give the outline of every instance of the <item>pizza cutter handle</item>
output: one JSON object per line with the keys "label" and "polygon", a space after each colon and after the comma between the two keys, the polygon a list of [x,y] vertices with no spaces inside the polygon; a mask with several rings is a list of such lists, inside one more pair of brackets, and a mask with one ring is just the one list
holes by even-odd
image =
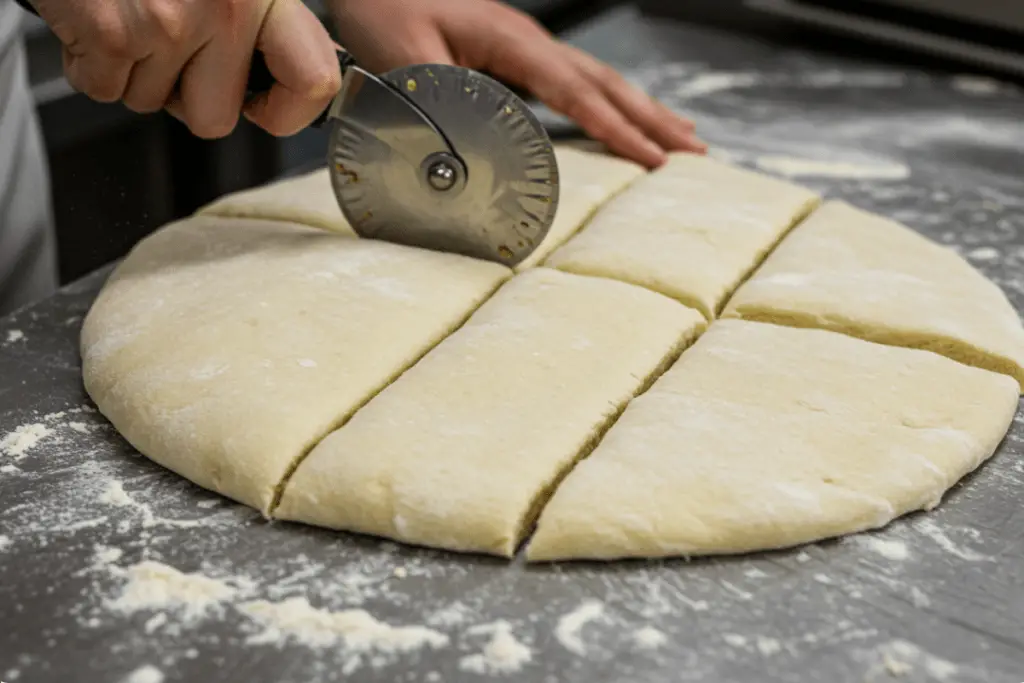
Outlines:
{"label": "pizza cutter handle", "polygon": [[[246,101],[250,100],[258,94],[270,90],[275,83],[275,79],[268,67],[262,52],[257,51],[253,54],[248,78],[246,92]],[[354,64],[355,60],[350,53],[339,48],[337,54],[343,77],[348,68]],[[327,119],[330,108],[328,105],[311,125],[319,128]]]}

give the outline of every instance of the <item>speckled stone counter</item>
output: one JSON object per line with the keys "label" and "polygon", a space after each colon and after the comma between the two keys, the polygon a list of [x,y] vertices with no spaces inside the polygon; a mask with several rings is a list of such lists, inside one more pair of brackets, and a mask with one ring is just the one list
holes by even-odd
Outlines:
{"label": "speckled stone counter", "polygon": [[[77,345],[78,326],[107,273],[101,272],[0,323],[0,679],[8,683],[236,681],[267,683],[338,681],[473,681],[489,678],[553,682],[866,683],[879,682],[1019,683],[1024,677],[1024,426],[1019,419],[994,459],[950,493],[945,504],[931,514],[903,519],[881,532],[784,552],[702,561],[631,562],[536,567],[398,546],[378,540],[262,520],[256,513],[199,489],[135,454],[90,407],[81,387]],[[789,175],[819,190],[900,220],[959,251],[1006,290],[1020,311],[1024,305],[1024,94],[995,82],[886,68],[636,17],[627,11],[594,25],[575,40],[618,64],[673,106],[690,112],[717,152],[743,164]]]}

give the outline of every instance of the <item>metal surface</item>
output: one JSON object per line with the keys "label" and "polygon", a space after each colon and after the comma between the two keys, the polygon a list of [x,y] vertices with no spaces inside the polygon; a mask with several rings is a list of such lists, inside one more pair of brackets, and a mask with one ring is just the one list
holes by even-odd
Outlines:
{"label": "metal surface", "polygon": [[515,265],[531,253],[546,235],[557,209],[558,191],[557,166],[549,139],[528,108],[508,89],[485,76],[463,68],[440,65],[416,65],[383,75],[389,86],[358,70],[350,71],[331,117],[337,121],[331,140],[332,183],[347,218],[360,235]]}
{"label": "metal surface", "polygon": [[874,0],[874,2],[931,13],[998,27],[1024,31],[1024,4],[1010,0],[972,0],[968,2],[961,0]]}
{"label": "metal surface", "polygon": [[[1024,425],[1019,415],[996,457],[951,492],[937,511],[897,521],[883,531],[788,551],[729,558],[534,567],[412,548],[353,535],[264,521],[255,513],[195,487],[139,456],[98,416],[87,411],[81,384],[77,347],[79,325],[106,274],[98,273],[51,299],[0,322],[0,439],[20,425],[41,424],[52,433],[18,458],[1,456],[0,489],[0,678],[7,683],[138,683],[159,670],[165,682],[311,683],[323,681],[482,681],[475,665],[489,638],[476,627],[504,619],[533,655],[521,668],[493,680],[571,683],[694,681],[713,683],[1019,683],[1024,677]],[[678,109],[692,113],[702,134],[738,162],[756,168],[781,155],[856,166],[860,171],[802,177],[804,183],[901,221],[964,254],[1024,310],[1024,136],[1024,94],[1008,86],[901,69],[635,18],[627,12],[593,26],[574,41],[631,70],[632,78]],[[359,608],[392,625],[427,625],[451,638],[442,648],[354,657],[352,644],[327,638],[320,644],[270,637],[241,610],[246,600],[302,598],[323,609]],[[234,577],[238,593],[209,608],[119,609],[127,578],[122,569],[145,559],[215,578]],[[869,175],[863,169],[901,166],[909,173]],[[651,648],[650,628],[664,634],[665,643]]]}
{"label": "metal surface", "polygon": [[791,0],[746,0],[747,6],[819,28],[835,30],[919,50],[932,55],[951,57],[980,67],[1011,74],[1016,77],[1024,77],[1024,55],[1019,50],[1013,51],[962,38],[952,37],[914,26],[897,24],[870,16],[824,6],[817,6]]}

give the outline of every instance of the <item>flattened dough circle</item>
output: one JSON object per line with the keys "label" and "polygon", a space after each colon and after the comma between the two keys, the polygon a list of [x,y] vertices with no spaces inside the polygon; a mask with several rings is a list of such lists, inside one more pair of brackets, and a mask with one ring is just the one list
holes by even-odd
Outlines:
{"label": "flattened dough circle", "polygon": [[138,245],[117,270],[88,314],[81,336],[85,387],[101,411],[140,452],[194,482],[277,517],[455,550],[511,556],[526,541],[529,560],[734,553],[787,546],[882,526],[907,511],[933,507],[956,481],[991,456],[1012,421],[1024,375],[1024,328],[1002,292],[955,254],[890,221],[820,198],[804,188],[705,159],[677,155],[655,175],[605,155],[561,148],[562,207],[548,239],[517,273],[491,263],[359,239],[346,228],[322,173],[222,198],[190,219],[167,226]]}

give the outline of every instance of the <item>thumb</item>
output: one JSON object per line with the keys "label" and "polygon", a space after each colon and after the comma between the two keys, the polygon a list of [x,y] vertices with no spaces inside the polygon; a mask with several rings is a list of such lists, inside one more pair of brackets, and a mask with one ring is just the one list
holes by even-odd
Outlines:
{"label": "thumb", "polygon": [[274,135],[283,136],[294,134],[310,124],[326,107],[340,88],[341,76],[334,43],[324,27],[312,12],[299,0],[276,0],[267,14],[256,43],[256,49],[263,53],[267,66],[276,82],[269,91],[258,95],[245,106],[244,115],[251,121]]}

